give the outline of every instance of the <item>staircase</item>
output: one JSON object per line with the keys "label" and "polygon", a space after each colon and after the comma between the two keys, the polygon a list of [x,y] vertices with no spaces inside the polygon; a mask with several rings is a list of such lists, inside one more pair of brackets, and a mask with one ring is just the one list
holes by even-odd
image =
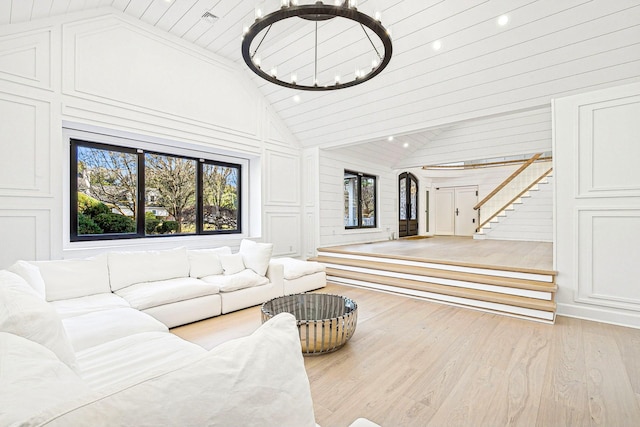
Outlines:
{"label": "staircase", "polygon": [[413,258],[375,254],[353,253],[335,248],[321,248],[313,260],[326,264],[327,280],[334,283],[370,288],[422,298],[442,303],[548,323],[554,323],[556,306],[555,301],[555,272],[551,271],[499,268],[487,266],[458,264]]}
{"label": "staircase", "polygon": [[[546,184],[552,171],[552,163],[550,158],[541,158],[541,153],[535,155],[524,164],[474,207],[478,214],[478,227],[473,238],[478,239],[486,238],[489,230],[510,212],[515,210],[517,205],[521,205],[523,201],[531,197],[531,191],[539,191],[540,185]],[[526,240],[523,236],[516,240]]]}
{"label": "staircase", "polygon": [[529,241],[540,241],[551,242],[553,238],[553,174],[549,173],[540,181],[509,206],[499,213],[474,234],[474,239],[524,240]]}

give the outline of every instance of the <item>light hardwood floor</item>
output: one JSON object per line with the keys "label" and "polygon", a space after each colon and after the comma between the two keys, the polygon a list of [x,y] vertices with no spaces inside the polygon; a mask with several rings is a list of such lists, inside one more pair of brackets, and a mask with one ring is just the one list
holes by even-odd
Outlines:
{"label": "light hardwood floor", "polygon": [[[334,353],[304,359],[310,382],[317,422],[323,427],[346,426],[358,417],[366,417],[383,426],[636,426],[640,426],[640,330],[558,316],[556,325],[547,325],[363,289],[330,284],[320,291],[348,296],[358,302],[359,318],[356,333],[346,346]],[[232,338],[248,335],[260,325],[259,306],[171,330],[178,335],[209,349]]]}
{"label": "light hardwood floor", "polygon": [[362,244],[345,245],[333,247],[343,250],[372,254],[394,255],[418,258],[430,260],[477,265],[501,266],[530,269],[547,270],[553,270],[553,244],[545,242],[513,241],[499,240],[476,240],[470,237],[442,236],[436,236],[422,239],[403,239]]}

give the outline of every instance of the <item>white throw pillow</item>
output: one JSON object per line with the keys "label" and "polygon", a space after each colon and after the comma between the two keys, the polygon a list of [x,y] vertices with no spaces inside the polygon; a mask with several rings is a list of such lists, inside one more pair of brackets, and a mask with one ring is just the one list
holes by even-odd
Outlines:
{"label": "white throw pillow", "polygon": [[85,382],[67,366],[58,359],[55,354],[45,347],[32,341],[10,333],[0,332],[0,385],[0,401],[2,405],[0,412],[0,425],[4,426],[20,424],[35,414],[52,407],[91,393],[91,391]]}
{"label": "white throw pillow", "polygon": [[111,290],[114,292],[133,284],[145,282],[157,281],[182,277],[189,277],[189,261],[186,248],[182,247],[168,250],[148,251],[114,252],[109,253],[109,270]]}
{"label": "white throw pillow", "polygon": [[257,243],[247,239],[242,239],[239,251],[242,255],[245,267],[251,269],[261,276],[265,276],[268,268],[273,249],[273,243]]}
{"label": "white throw pillow", "polygon": [[16,274],[23,278],[36,292],[44,301],[46,298],[46,290],[44,281],[41,275],[39,267],[28,262],[19,260],[15,263],[7,269],[7,270]]}
{"label": "white throw pillow", "polygon": [[224,271],[224,275],[230,275],[238,273],[242,271],[246,268],[244,264],[242,255],[238,253],[237,254],[227,255],[220,255],[219,257]]}
{"label": "white throw pillow", "polygon": [[6,271],[0,271],[0,331],[17,335],[43,345],[55,353],[60,360],[72,369],[77,369],[75,354],[60,318],[51,305],[41,299],[37,294],[19,275]]}
{"label": "white throw pillow", "polygon": [[92,258],[46,261],[37,261],[32,263],[40,268],[40,272],[45,284],[47,301],[52,301],[75,298],[102,293],[107,293],[111,292],[109,285],[109,274],[107,264],[107,256],[104,254]]}
{"label": "white throw pillow", "polygon": [[228,255],[232,254],[230,247],[226,246],[225,247],[210,249],[188,250],[188,255],[190,266],[190,276],[197,278],[213,275],[223,274],[223,268],[218,255]]}

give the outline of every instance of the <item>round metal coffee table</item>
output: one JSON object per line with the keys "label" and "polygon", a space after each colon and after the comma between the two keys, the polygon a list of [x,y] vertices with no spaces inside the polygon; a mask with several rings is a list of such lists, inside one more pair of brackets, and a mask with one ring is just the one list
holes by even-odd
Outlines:
{"label": "round metal coffee table", "polygon": [[357,321],[357,304],[352,300],[342,296],[317,293],[306,293],[283,296],[275,298],[264,303],[261,310],[263,323],[278,314],[284,312],[291,313],[296,317],[303,355],[317,355],[332,352],[342,347],[351,337],[355,332]]}

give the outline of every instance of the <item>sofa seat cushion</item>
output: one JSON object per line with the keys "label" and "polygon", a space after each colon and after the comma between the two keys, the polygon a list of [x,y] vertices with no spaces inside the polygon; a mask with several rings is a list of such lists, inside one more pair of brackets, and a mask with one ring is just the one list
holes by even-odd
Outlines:
{"label": "sofa seat cushion", "polygon": [[85,397],[67,405],[50,409],[30,419],[26,425],[64,426],[111,425],[136,426],[244,426],[279,427],[283,426],[316,427],[309,383],[304,364],[295,316],[283,312],[262,325],[251,336],[226,342],[194,360],[189,359],[162,374],[155,375],[144,381],[121,386],[116,390],[104,390],[99,397]]}
{"label": "sofa seat cushion", "polygon": [[326,267],[322,264],[314,261],[304,261],[287,257],[282,258],[277,258],[272,260],[273,263],[280,264],[284,266],[284,279],[289,280],[293,280],[308,275],[319,272],[324,272]]}
{"label": "sofa seat cushion", "polygon": [[133,308],[140,310],[204,296],[217,294],[219,290],[218,286],[212,284],[206,283],[201,280],[189,277],[182,277],[173,279],[158,281],[138,283],[119,290],[115,293],[125,299]]}
{"label": "sofa seat cushion", "polygon": [[90,390],[86,383],[66,365],[60,361],[56,355],[44,346],[20,336],[0,331],[0,425],[9,426],[27,419],[34,414],[61,403],[88,394]]}
{"label": "sofa seat cushion", "polygon": [[215,285],[218,287],[221,293],[227,292],[231,292],[239,290],[267,284],[270,281],[265,277],[261,276],[252,270],[250,269],[246,269],[241,272],[229,275],[216,275],[203,277],[201,280],[207,283]]}
{"label": "sofa seat cushion", "polygon": [[103,389],[138,377],[143,378],[151,377],[154,371],[162,370],[183,363],[184,359],[206,353],[202,347],[183,340],[170,332],[144,332],[104,343],[76,353],[81,376],[93,390]]}
{"label": "sofa seat cushion", "polygon": [[111,341],[128,336],[144,332],[165,332],[169,329],[162,323],[150,316],[130,307],[98,311],[64,319],[62,321],[70,339],[73,347],[76,352]]}
{"label": "sofa seat cushion", "polygon": [[71,299],[54,301],[50,303],[54,308],[58,314],[62,319],[86,314],[97,311],[114,309],[115,308],[125,308],[130,307],[126,300],[112,293],[104,293]]}

